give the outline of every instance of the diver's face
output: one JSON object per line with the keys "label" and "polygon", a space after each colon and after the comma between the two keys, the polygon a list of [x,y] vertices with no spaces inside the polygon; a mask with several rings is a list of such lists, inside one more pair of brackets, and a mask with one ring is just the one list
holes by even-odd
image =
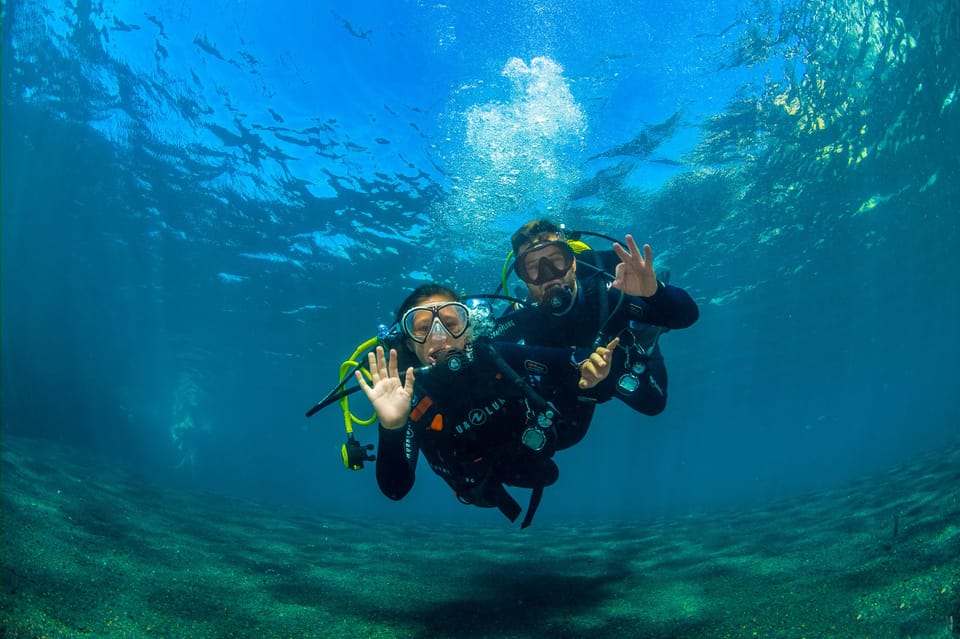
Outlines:
{"label": "diver's face", "polygon": [[[422,366],[431,366],[444,357],[450,351],[461,351],[465,349],[467,341],[467,333],[465,332],[455,339],[450,332],[457,333],[466,328],[463,322],[463,318],[457,315],[455,307],[440,308],[436,314],[424,312],[422,320],[418,317],[417,321],[424,325],[412,327],[418,332],[427,336],[421,344],[408,338],[407,343],[409,347],[416,355]],[[433,295],[418,301],[417,306],[430,307],[448,302],[456,301],[442,295]]]}
{"label": "diver's face", "polygon": [[[569,269],[564,272],[562,270],[565,264],[565,258],[560,248],[555,245],[548,245],[542,248],[525,253],[520,268],[524,269],[529,275],[528,279],[536,279],[540,269],[541,260],[545,258],[553,268],[554,276],[535,284],[528,281],[524,281],[532,299],[541,305],[549,298],[551,291],[557,287],[569,287],[575,296],[577,292],[576,271],[577,264],[575,257]],[[521,248],[520,254],[537,244],[559,240],[559,236],[555,234],[543,234]]]}

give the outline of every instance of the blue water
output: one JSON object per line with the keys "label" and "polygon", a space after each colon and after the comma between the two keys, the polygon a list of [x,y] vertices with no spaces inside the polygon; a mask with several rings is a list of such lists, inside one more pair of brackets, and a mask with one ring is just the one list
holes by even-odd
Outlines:
{"label": "blue water", "polygon": [[[302,414],[336,383],[339,364],[389,316],[406,292],[433,277],[476,293],[494,291],[513,228],[545,213],[573,227],[621,237],[629,231],[653,246],[657,266],[694,295],[703,312],[699,323],[662,340],[671,379],[669,408],[656,418],[635,415],[614,402],[601,407],[585,441],[558,456],[562,479],[547,493],[537,521],[653,517],[759,504],[879,472],[960,439],[959,269],[960,11],[954,1],[702,2],[696,3],[612,2],[326,3],[3,2],[2,432],[68,442],[105,464],[131,467],[157,483],[299,505],[335,515],[459,519],[489,523],[499,514],[459,505],[423,464],[411,496],[395,504],[378,494],[372,467],[353,474],[342,467],[343,418],[334,406],[307,420]],[[358,427],[360,441],[375,442],[375,429]],[[358,398],[352,405],[364,417],[370,408]]]}

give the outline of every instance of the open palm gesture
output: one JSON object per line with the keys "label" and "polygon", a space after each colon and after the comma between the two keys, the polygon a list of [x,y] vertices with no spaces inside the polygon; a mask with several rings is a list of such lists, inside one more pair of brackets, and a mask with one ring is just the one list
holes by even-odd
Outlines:
{"label": "open palm gesture", "polygon": [[356,371],[355,376],[362,390],[373,406],[383,427],[390,430],[401,429],[406,423],[410,412],[414,386],[414,373],[412,367],[408,368],[403,380],[399,375],[396,350],[391,348],[388,361],[382,346],[377,346],[375,352],[371,351],[368,355],[368,361],[371,381],[369,385],[360,370]]}

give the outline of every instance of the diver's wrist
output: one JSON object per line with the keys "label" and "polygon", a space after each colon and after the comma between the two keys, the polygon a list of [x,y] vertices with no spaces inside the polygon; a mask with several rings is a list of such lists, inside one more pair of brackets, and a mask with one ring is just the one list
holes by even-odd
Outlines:
{"label": "diver's wrist", "polygon": [[379,422],[381,428],[388,431],[395,431],[399,430],[404,427],[407,421],[406,419],[400,420],[385,420],[381,419]]}
{"label": "diver's wrist", "polygon": [[646,299],[650,299],[656,296],[663,291],[665,285],[661,280],[656,280],[656,285],[654,290],[651,294],[644,296],[640,296]]}

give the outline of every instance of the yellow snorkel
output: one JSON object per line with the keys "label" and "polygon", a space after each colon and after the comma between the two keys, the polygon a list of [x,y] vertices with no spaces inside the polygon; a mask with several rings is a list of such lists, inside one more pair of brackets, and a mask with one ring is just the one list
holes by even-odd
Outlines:
{"label": "yellow snorkel", "polygon": [[[375,448],[373,444],[361,445],[355,438],[353,432],[353,424],[364,426],[374,423],[377,417],[376,413],[365,419],[359,419],[349,409],[349,394],[343,394],[339,399],[339,404],[343,413],[347,440],[342,446],[341,451],[342,459],[345,467],[352,470],[361,470],[365,461],[374,461],[376,457],[368,453]],[[341,385],[345,383],[352,372],[359,368],[369,381],[370,373],[361,367],[360,357],[370,349],[376,346],[379,341],[379,337],[373,337],[359,345],[349,359],[340,364],[339,381]]]}
{"label": "yellow snorkel", "polygon": [[[340,364],[339,381],[343,385],[354,369],[359,368],[368,380],[370,379],[370,372],[361,368],[361,362],[357,359],[379,343],[379,337],[373,337],[359,345],[349,359]],[[346,432],[348,436],[353,434],[353,423],[364,426],[372,424],[376,419],[376,413],[366,420],[361,420],[351,413],[349,406],[349,395],[344,395],[338,400],[344,416],[345,426]]]}

